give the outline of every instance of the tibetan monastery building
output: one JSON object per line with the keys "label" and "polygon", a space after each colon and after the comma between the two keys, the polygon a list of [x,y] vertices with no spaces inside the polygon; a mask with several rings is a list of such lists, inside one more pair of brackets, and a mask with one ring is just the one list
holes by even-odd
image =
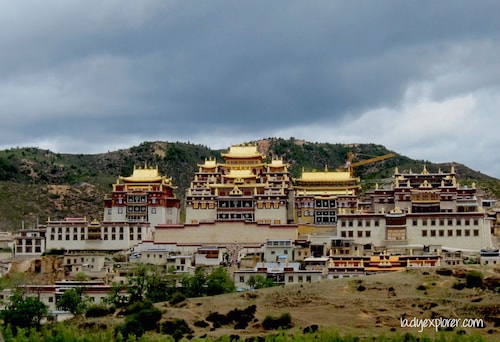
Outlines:
{"label": "tibetan monastery building", "polygon": [[352,176],[352,172],[334,171],[330,171],[325,168],[325,171],[303,172],[300,178],[295,179],[295,221],[299,226],[299,234],[305,234],[323,232],[334,232],[336,227],[339,208],[346,211],[355,212],[357,208],[357,195],[360,188],[360,179]]}
{"label": "tibetan monastery building", "polygon": [[180,215],[180,200],[176,198],[173,191],[175,188],[172,184],[171,178],[167,178],[159,173],[158,168],[151,168],[146,166],[143,168],[138,168],[134,167],[133,174],[127,177],[120,176],[114,185],[110,197],[105,199],[104,204],[104,216],[103,221],[120,222],[149,222],[152,227],[161,224],[178,224]]}
{"label": "tibetan monastery building", "polygon": [[343,208],[339,209],[337,228],[338,236],[344,238],[353,238],[356,243],[367,244],[372,243],[376,246],[385,246],[389,248],[401,248],[417,246],[441,245],[443,249],[464,251],[471,250],[477,251],[483,248],[491,246],[491,239],[489,223],[480,204],[474,183],[471,187],[462,186],[457,182],[454,167],[447,173],[440,171],[431,174],[424,166],[422,173],[400,173],[397,168],[394,175],[393,183],[389,189],[376,188],[375,190],[367,192],[363,207],[355,212]]}
{"label": "tibetan monastery building", "polygon": [[134,168],[132,175],[127,177],[119,177],[114,185],[110,196],[104,200],[104,210],[103,221],[91,220],[84,218],[66,218],[62,220],[48,220],[46,228],[46,249],[63,249],[77,251],[89,250],[114,251],[126,250],[143,241],[153,239],[154,226],[162,224],[179,224],[180,201],[175,196],[173,192],[174,187],[170,179],[160,175],[158,169],[145,166],[144,168]]}
{"label": "tibetan monastery building", "polygon": [[186,195],[186,224],[181,226],[169,225],[157,225],[155,232],[155,241],[187,243],[210,243],[225,244],[237,242],[245,244],[252,243],[263,243],[267,239],[293,239],[297,237],[297,227],[293,222],[294,197],[289,166],[280,159],[273,160],[269,163],[264,162],[264,154],[260,153],[255,145],[247,146],[231,146],[228,152],[221,154],[225,162],[219,163],[212,158],[199,165]]}
{"label": "tibetan monastery building", "polygon": [[281,225],[293,222],[293,196],[292,179],[288,169],[289,165],[278,159],[274,160],[270,163],[263,162],[264,154],[257,151],[257,146],[231,146],[228,152],[221,154],[225,162],[217,163],[214,159],[206,160],[204,164],[198,164],[199,169],[186,193],[186,223],[193,224],[212,222],[239,221],[251,223]]}

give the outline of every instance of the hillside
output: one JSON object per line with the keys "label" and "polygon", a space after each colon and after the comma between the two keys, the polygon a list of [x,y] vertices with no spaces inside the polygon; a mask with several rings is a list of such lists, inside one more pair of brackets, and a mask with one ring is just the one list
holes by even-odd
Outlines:
{"label": "hillside", "polygon": [[[388,338],[410,334],[414,336],[435,336],[435,328],[425,328],[421,333],[417,327],[401,327],[401,320],[446,318],[460,319],[463,323],[466,319],[482,319],[485,324],[482,328],[466,328],[459,326],[445,332],[448,341],[460,334],[482,336],[484,340],[495,341],[500,331],[500,297],[497,293],[500,282],[499,269],[480,269],[484,277],[483,288],[459,288],[456,284],[466,284],[466,275],[469,270],[480,270],[471,266],[467,268],[420,268],[394,273],[374,275],[365,277],[327,280],[317,283],[308,283],[269,288],[240,293],[188,299],[178,304],[160,303],[155,304],[163,313],[162,322],[180,320],[184,320],[192,331],[191,337],[205,337],[212,341],[222,336],[237,336],[244,339],[278,333],[272,330],[265,330],[262,323],[267,315],[278,317],[284,314],[290,314],[292,321],[292,327],[289,332],[300,336],[305,328],[318,329],[317,334],[320,341],[322,331],[335,330],[341,335],[357,336],[363,339],[375,336],[384,336]],[[235,328],[235,322],[224,318],[233,310],[244,310],[251,306],[255,306],[255,314],[244,329]],[[110,326],[121,323],[124,318],[95,318],[97,325],[105,322]]]}
{"label": "hillside", "polygon": [[[173,178],[173,183],[177,186],[176,195],[182,199],[191,181],[199,163],[210,157],[221,161],[220,153],[226,150],[213,150],[205,146],[179,142],[158,142],[145,142],[131,148],[99,154],[61,154],[32,147],[24,148],[14,148],[0,151],[0,230],[16,230],[22,227],[33,227],[37,220],[42,223],[49,218],[62,218],[68,216],[85,216],[89,218],[100,218],[102,214],[102,202],[104,197],[110,190],[119,175],[131,175],[134,166],[151,165],[157,166],[162,174]],[[355,169],[356,175],[362,178],[364,190],[372,188],[376,182],[382,182],[391,177],[396,166],[401,170],[421,170],[424,163],[430,171],[449,170],[452,164],[433,164],[427,161],[414,160],[391,151],[380,145],[370,144],[348,144],[313,143],[296,139],[269,138],[249,143],[257,144],[269,161],[274,157],[281,157],[290,164],[292,175],[298,177],[301,171],[323,170],[327,168],[333,170],[344,165],[348,152],[355,153],[355,161],[363,160],[390,153],[396,153],[395,157],[378,162],[361,166]],[[488,197],[500,198],[500,181],[459,164],[454,164],[459,180],[467,185],[475,181]]]}

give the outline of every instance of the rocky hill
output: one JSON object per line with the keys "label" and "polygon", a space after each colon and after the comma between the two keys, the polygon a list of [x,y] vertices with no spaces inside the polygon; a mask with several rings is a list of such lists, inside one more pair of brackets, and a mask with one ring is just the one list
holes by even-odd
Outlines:
{"label": "rocky hill", "polygon": [[[34,227],[37,221],[43,223],[49,218],[62,218],[68,216],[85,216],[89,218],[100,218],[102,214],[103,197],[111,190],[111,186],[120,175],[131,175],[134,166],[152,165],[157,166],[162,174],[173,178],[173,182],[177,186],[176,195],[182,199],[191,181],[199,163],[210,157],[221,161],[220,153],[225,151],[211,149],[205,146],[179,142],[157,142],[148,142],[126,149],[99,154],[61,154],[33,147],[25,148],[13,148],[0,151],[0,230],[16,230],[22,227]],[[333,170],[343,166],[349,152],[354,153],[354,162],[392,153],[394,157],[361,166],[355,169],[356,175],[362,178],[364,189],[372,188],[375,183],[389,180],[396,166],[401,170],[420,171],[425,164],[430,171],[444,170],[448,171],[453,164],[435,164],[421,160],[414,160],[375,144],[345,144],[313,143],[296,139],[269,138],[246,143],[257,144],[261,152],[265,153],[269,161],[274,157],[281,157],[291,165],[292,176],[298,177],[303,169],[307,171],[328,169]],[[500,181],[459,164],[454,164],[460,182],[467,184],[475,182],[488,197],[500,198]]]}

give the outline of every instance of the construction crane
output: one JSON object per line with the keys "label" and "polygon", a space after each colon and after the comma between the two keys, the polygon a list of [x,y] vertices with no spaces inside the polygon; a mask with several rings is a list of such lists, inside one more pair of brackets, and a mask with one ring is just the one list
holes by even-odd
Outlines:
{"label": "construction crane", "polygon": [[354,168],[363,165],[377,162],[383,160],[391,158],[395,156],[396,155],[392,153],[386,154],[368,159],[362,160],[355,162],[353,162],[353,161],[355,154],[352,152],[348,152],[347,159],[344,167],[342,168],[347,169],[352,175],[354,172]]}

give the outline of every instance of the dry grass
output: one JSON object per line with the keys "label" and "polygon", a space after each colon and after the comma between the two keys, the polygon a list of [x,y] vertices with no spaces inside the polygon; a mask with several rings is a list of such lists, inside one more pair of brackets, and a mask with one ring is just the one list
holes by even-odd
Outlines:
{"label": "dry grass", "polygon": [[[357,278],[333,280],[310,284],[300,284],[235,294],[189,299],[175,306],[164,303],[157,304],[164,312],[163,320],[184,319],[195,331],[194,336],[206,336],[215,338],[225,335],[236,334],[243,338],[268,334],[260,325],[267,314],[277,316],[288,312],[292,317],[294,326],[290,332],[302,331],[306,327],[316,324],[319,328],[336,329],[341,335],[348,334],[363,337],[383,335],[387,337],[409,333],[420,335],[417,328],[401,328],[400,317],[423,319],[428,318],[480,318],[485,319],[487,326],[482,329],[475,328],[455,329],[447,334],[456,335],[458,329],[468,334],[476,334],[493,341],[500,332],[500,328],[494,326],[494,320],[500,321],[500,295],[492,291],[473,289],[454,290],[452,286],[464,272],[456,272],[454,276],[445,276],[436,274],[436,269],[417,269],[408,271]],[[235,330],[233,326],[224,326],[214,329],[210,327],[198,328],[193,324],[197,321],[203,321],[211,313],[227,314],[232,308],[244,309],[251,305],[257,305],[255,320],[244,330]],[[482,269],[485,277],[494,276],[498,277],[499,269]],[[429,337],[435,333],[431,327],[423,331]],[[358,291],[359,285],[365,286],[365,291]]]}

